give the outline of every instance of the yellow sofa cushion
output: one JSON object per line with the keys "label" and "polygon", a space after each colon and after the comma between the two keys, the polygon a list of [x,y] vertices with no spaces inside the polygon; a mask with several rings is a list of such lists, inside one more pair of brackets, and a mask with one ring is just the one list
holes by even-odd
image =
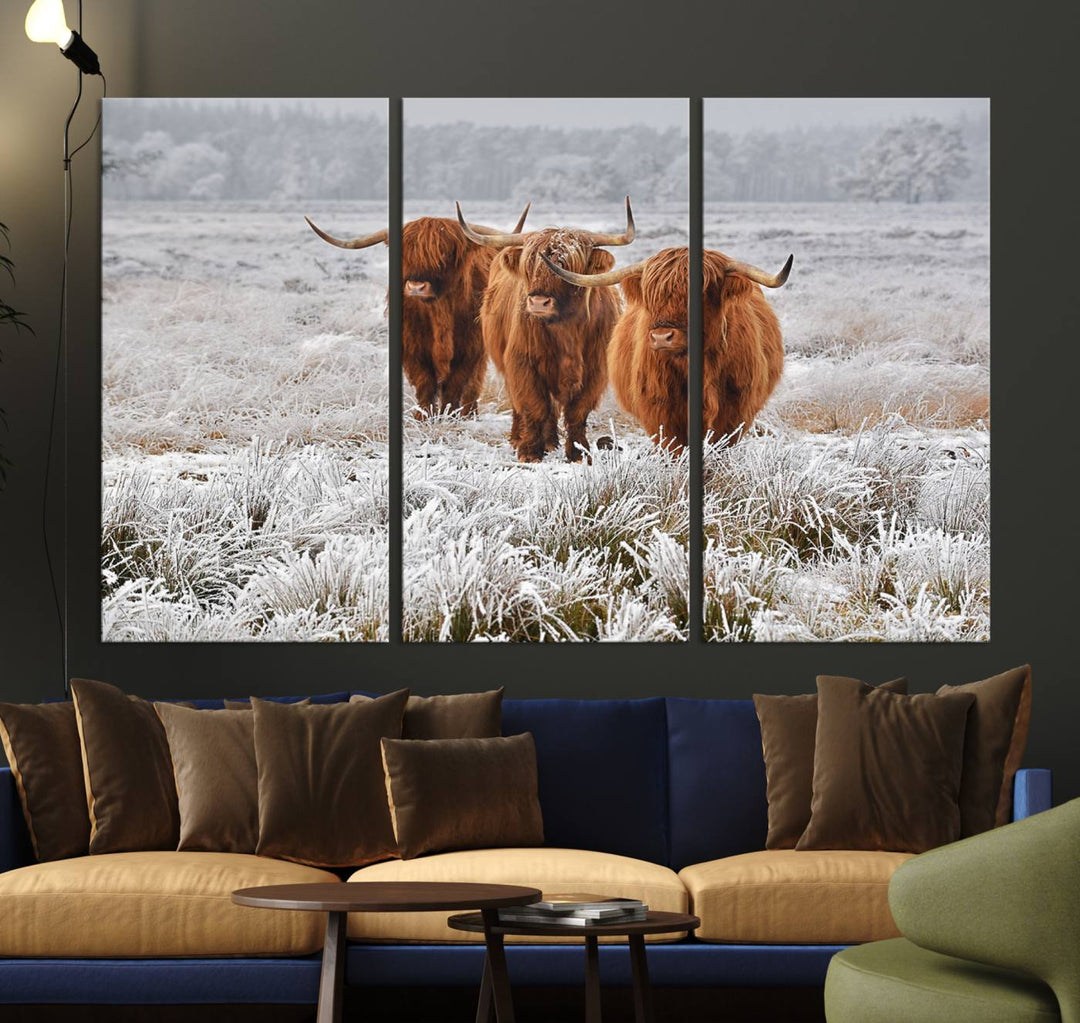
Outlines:
{"label": "yellow sofa cushion", "polygon": [[686,867],[678,875],[689,891],[691,910],[702,922],[696,936],[703,941],[763,943],[848,943],[874,941],[899,935],[888,906],[887,889],[892,874],[911,854],[873,851],[817,851],[771,850],[739,855]]}
{"label": "yellow sofa cushion", "polygon": [[338,881],[336,875],[314,868],[245,854],[157,851],[105,854],[41,863],[0,874],[0,956],[57,957],[134,957],[253,956],[312,953],[322,948],[325,926],[325,914],[244,908],[231,902],[232,890],[259,885]]}
{"label": "yellow sofa cushion", "polygon": [[[363,868],[352,875],[349,881],[404,881],[469,882],[516,884],[538,888],[547,894],[574,892],[642,899],[654,910],[686,912],[687,892],[675,873],[667,867],[623,856],[590,851],[539,847],[458,851],[406,860],[386,861]],[[481,942],[483,936],[451,930],[445,923],[450,913],[350,914],[348,933],[351,938],[392,942]],[[507,937],[507,941],[581,941],[577,938]],[[677,940],[678,934],[659,936],[666,940]]]}

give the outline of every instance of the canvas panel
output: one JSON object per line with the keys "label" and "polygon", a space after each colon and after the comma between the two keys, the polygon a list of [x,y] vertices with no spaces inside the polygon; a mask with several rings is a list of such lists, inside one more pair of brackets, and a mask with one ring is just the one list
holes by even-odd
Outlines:
{"label": "canvas panel", "polygon": [[[681,641],[688,635],[688,457],[685,451],[686,391],[687,101],[674,99],[406,99],[404,103],[403,357],[404,411],[403,638],[408,642],[505,641]],[[648,310],[633,312],[629,288],[641,292],[640,278],[617,279],[625,268],[671,246],[676,250],[674,273],[656,283]],[[645,409],[635,399],[642,372],[658,381]],[[616,278],[567,281],[557,271],[589,276],[617,270]]]}
{"label": "canvas panel", "polygon": [[303,218],[347,237],[387,229],[387,100],[106,99],[103,118],[102,471],[102,638],[106,641],[386,641],[388,637],[388,538],[385,518],[388,472],[388,337],[385,313],[388,255],[382,242],[361,251],[343,251],[320,240]]}

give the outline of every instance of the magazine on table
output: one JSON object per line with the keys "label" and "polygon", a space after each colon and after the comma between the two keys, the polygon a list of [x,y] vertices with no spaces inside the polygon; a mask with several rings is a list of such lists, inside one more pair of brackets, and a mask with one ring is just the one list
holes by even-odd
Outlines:
{"label": "magazine on table", "polygon": [[540,901],[526,905],[500,909],[500,919],[509,923],[531,923],[576,926],[598,925],[646,919],[648,906],[639,900],[627,898],[611,897],[582,893],[557,893],[544,896]]}

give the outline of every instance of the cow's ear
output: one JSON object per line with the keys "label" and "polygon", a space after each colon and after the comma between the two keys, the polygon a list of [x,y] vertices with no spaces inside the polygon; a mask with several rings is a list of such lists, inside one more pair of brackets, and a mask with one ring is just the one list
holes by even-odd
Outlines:
{"label": "cow's ear", "polygon": [[631,302],[642,303],[642,292],[641,288],[642,276],[641,271],[637,271],[621,279],[621,285],[625,298]]}
{"label": "cow's ear", "polygon": [[593,250],[586,273],[591,274],[606,273],[614,267],[616,261],[614,256],[609,250],[598,248]]}
{"label": "cow's ear", "polygon": [[499,264],[509,272],[515,275],[519,275],[522,251],[521,246],[513,246],[500,251],[497,257]]}

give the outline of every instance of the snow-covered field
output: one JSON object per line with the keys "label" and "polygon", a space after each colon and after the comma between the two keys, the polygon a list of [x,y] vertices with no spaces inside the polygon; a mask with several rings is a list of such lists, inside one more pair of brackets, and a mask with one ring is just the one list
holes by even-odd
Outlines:
{"label": "snow-covered field", "polygon": [[734,447],[707,451],[705,476],[706,582],[705,628],[707,639],[732,641],[791,640],[936,641],[989,640],[989,210],[985,204],[879,204],[706,205],[705,245],[772,270],[793,251],[795,266],[787,286],[768,293],[785,331],[785,375],[753,434]]}
{"label": "snow-covered field", "polygon": [[384,640],[388,638],[387,332],[384,309],[388,257],[385,246],[342,254],[316,238],[303,221],[303,213],[360,232],[386,223],[383,203],[320,204],[105,202],[103,218],[103,385],[102,634],[104,640]]}
{"label": "snow-covered field", "polygon": [[[308,231],[301,213],[340,233],[373,230],[385,221],[381,204],[113,203],[104,209],[102,627],[105,640],[360,640],[388,638],[387,330],[384,315],[387,249],[338,252]],[[717,640],[969,640],[989,637],[989,259],[985,205],[707,205],[706,245],[773,270],[795,252],[790,283],[771,295],[785,334],[788,368],[752,436],[706,455],[706,635]],[[614,438],[589,464],[567,465],[558,451],[537,466],[518,466],[507,443],[509,412],[500,380],[490,371],[478,420],[406,418],[404,454],[404,632],[406,640],[679,639],[688,636],[688,463],[659,454],[608,394],[590,421],[590,439]],[[621,263],[685,241],[685,207],[635,208],[639,240],[616,253]],[[614,230],[620,210],[605,205],[553,213],[534,206],[530,227],[565,219],[578,226]],[[509,228],[519,209],[502,203],[467,206],[473,220]]]}

